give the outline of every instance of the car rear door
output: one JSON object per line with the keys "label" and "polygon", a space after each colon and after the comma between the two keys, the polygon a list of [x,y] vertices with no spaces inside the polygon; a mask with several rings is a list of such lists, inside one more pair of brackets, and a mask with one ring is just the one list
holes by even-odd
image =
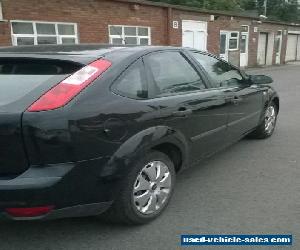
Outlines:
{"label": "car rear door", "polygon": [[205,70],[215,89],[222,91],[227,104],[228,119],[227,126],[228,126],[227,133],[227,139],[228,143],[238,139],[257,126],[259,122],[260,116],[262,111],[263,93],[262,89],[258,88],[255,86],[251,85],[244,75],[236,68],[224,61],[209,55],[204,54],[200,52],[192,52],[192,54],[195,58]]}
{"label": "car rear door", "polygon": [[190,149],[190,160],[194,162],[219,149],[224,145],[224,137],[226,133],[226,123],[227,119],[226,104],[224,99],[219,90],[211,90],[205,78],[184,52],[179,50],[169,50],[151,53],[144,57],[144,60],[149,80],[149,92],[152,99],[152,104],[159,108],[161,113],[161,117],[165,125],[179,132],[185,137]]}

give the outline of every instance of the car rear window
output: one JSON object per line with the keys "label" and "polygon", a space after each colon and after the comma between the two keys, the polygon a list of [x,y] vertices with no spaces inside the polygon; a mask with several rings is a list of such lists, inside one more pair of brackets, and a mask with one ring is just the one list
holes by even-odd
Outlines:
{"label": "car rear window", "polygon": [[62,80],[67,77],[67,75],[71,74],[77,71],[77,70],[83,66],[74,63],[54,60],[50,60],[14,59],[0,59],[0,107],[19,100],[26,95],[32,91],[36,88],[42,85],[46,82],[49,83],[53,78],[53,85],[57,83],[57,76],[60,75]]}

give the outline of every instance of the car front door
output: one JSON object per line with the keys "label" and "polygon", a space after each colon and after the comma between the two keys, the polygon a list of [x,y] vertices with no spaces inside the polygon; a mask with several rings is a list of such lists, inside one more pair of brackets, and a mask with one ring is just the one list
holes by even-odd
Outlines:
{"label": "car front door", "polygon": [[163,123],[167,126],[181,134],[185,137],[190,149],[190,160],[194,162],[219,149],[225,143],[224,139],[226,132],[226,123],[227,119],[226,104],[221,92],[217,89],[211,90],[205,78],[201,73],[182,51],[178,50],[170,50],[151,53],[144,58],[145,65],[148,73],[149,83],[149,92],[152,97],[151,103],[160,109]]}
{"label": "car front door", "polygon": [[228,135],[234,140],[244,136],[245,135],[259,125],[262,109],[263,94],[262,90],[258,88],[249,86],[246,79],[242,79],[237,86],[228,89],[228,99],[230,100],[230,104],[228,107],[229,116],[228,119]]}
{"label": "car front door", "polygon": [[262,110],[263,96],[263,90],[257,87],[258,86],[251,85],[247,78],[236,68],[229,64],[212,56],[200,53],[201,52],[192,52],[194,58],[202,65],[215,88],[222,91],[227,103],[228,120],[227,125],[227,139],[229,143],[240,138],[258,125]]}

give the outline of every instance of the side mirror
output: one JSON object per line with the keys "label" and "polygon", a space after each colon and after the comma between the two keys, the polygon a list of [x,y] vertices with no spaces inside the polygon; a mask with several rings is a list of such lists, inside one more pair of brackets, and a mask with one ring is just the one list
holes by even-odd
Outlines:
{"label": "side mirror", "polygon": [[259,85],[262,84],[269,84],[273,82],[273,79],[271,77],[264,75],[250,75],[250,79],[251,83]]}

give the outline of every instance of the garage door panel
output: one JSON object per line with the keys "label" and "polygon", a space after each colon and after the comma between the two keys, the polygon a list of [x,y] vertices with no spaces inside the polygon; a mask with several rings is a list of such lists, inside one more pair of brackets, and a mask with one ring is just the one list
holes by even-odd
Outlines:
{"label": "garage door panel", "polygon": [[267,38],[267,34],[263,33],[260,33],[259,37],[258,48],[258,52],[257,57],[258,65],[265,65],[266,63],[266,56]]}
{"label": "garage door panel", "polygon": [[196,33],[195,31],[195,40],[198,41],[203,41],[199,43],[198,46],[194,46],[197,47],[198,47],[199,50],[206,50],[205,45],[206,45],[205,40],[206,40],[205,33],[201,31],[197,31]]}
{"label": "garage door panel", "polygon": [[203,30],[203,31],[207,30],[207,23],[205,22],[199,21],[187,20],[183,20],[182,23],[182,27],[183,29],[196,30]]}
{"label": "garage door panel", "polygon": [[189,47],[193,48],[194,46],[194,32],[192,31],[185,30],[187,31],[183,31],[183,47]]}
{"label": "garage door panel", "polygon": [[206,50],[207,40],[207,22],[188,20],[183,20],[182,23],[182,46],[185,47],[189,47],[201,50]]}
{"label": "garage door panel", "polygon": [[286,61],[294,61],[296,60],[297,50],[297,44],[298,36],[294,34],[290,34],[289,33],[287,42],[286,57]]}

